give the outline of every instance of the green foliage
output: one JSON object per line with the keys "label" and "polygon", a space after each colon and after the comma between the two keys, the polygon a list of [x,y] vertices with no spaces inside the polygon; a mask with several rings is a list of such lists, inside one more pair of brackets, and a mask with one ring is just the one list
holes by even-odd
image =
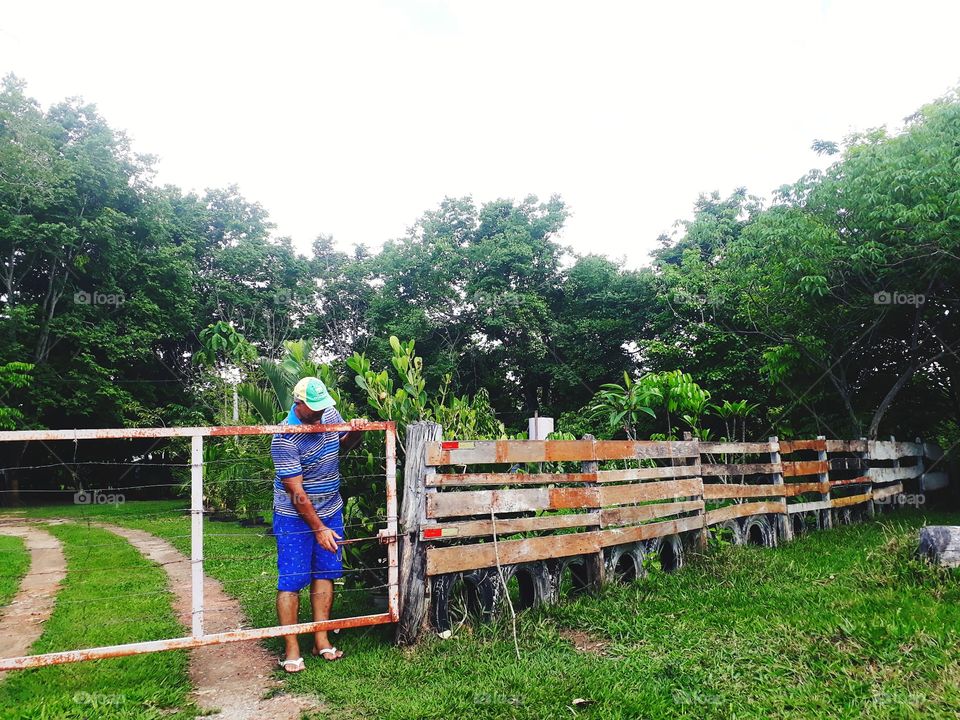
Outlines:
{"label": "green foliage", "polygon": [[590,410],[598,415],[605,417],[609,431],[623,430],[629,439],[637,439],[636,428],[642,415],[656,418],[656,414],[650,406],[653,402],[662,400],[661,390],[645,378],[638,382],[634,382],[625,371],[624,376],[624,385],[612,384],[604,384],[596,395]]}
{"label": "green foliage", "polygon": [[378,372],[371,370],[370,361],[362,354],[355,354],[347,360],[347,366],[356,373],[355,382],[366,395],[367,402],[379,418],[397,423],[398,440],[402,449],[407,425],[418,420],[430,420],[441,424],[447,437],[463,439],[505,438],[505,427],[496,418],[485,391],[481,389],[472,396],[458,396],[451,391],[451,375],[446,375],[435,390],[428,392],[423,359],[415,354],[415,344],[413,340],[402,342],[395,336],[391,336],[388,343],[392,351],[391,363],[395,377],[385,369]]}
{"label": "green foliage", "polygon": [[33,364],[20,362],[10,362],[0,366],[0,397],[5,401],[0,404],[0,430],[13,430],[24,417],[23,411],[12,404],[10,396],[13,391],[28,386],[31,380],[31,372],[34,368]]}

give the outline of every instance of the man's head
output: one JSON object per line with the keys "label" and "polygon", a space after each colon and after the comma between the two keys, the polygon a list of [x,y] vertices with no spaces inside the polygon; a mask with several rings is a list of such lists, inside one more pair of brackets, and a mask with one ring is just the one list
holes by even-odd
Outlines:
{"label": "man's head", "polygon": [[301,421],[309,423],[321,422],[324,410],[335,405],[334,401],[324,384],[318,377],[304,377],[296,384],[293,393],[297,414]]}

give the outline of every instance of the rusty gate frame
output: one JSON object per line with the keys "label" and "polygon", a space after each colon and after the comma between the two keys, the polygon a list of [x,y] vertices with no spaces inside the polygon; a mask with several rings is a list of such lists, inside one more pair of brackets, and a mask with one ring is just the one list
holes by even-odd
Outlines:
{"label": "rusty gate frame", "polygon": [[[356,424],[232,426],[8,431],[0,432],[0,442],[31,441],[71,441],[105,439],[168,438],[191,438],[191,634],[185,637],[157,640],[0,659],[0,672],[89,660],[128,656],[168,650],[191,648],[335,629],[368,626],[397,622],[399,618],[399,563],[397,539],[398,514],[396,484],[396,424],[392,421],[366,421]],[[386,527],[377,534],[380,542],[386,545],[388,564],[388,612],[263,628],[255,628],[208,634],[204,632],[203,572],[203,438],[208,437],[225,437],[246,435],[307,434],[334,431],[385,431]]]}

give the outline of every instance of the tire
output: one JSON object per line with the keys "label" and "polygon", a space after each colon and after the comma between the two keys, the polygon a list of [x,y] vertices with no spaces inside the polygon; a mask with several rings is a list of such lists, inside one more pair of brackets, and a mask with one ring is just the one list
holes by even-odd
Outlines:
{"label": "tire", "polygon": [[613,582],[628,584],[642,578],[645,574],[643,563],[643,548],[641,543],[630,543],[630,544],[615,546],[607,549],[605,553],[605,576],[608,581]]}
{"label": "tire", "polygon": [[683,543],[678,535],[670,535],[648,541],[646,545],[646,554],[654,556],[653,561],[663,572],[672,573],[680,569],[684,563],[684,554]]}
{"label": "tire", "polygon": [[763,516],[759,517],[752,517],[745,520],[743,527],[743,533],[746,544],[767,547],[774,547],[776,543],[775,532],[773,526],[768,518]]}
{"label": "tire", "polygon": [[726,540],[735,545],[741,545],[745,544],[742,525],[735,520],[728,520],[709,527],[710,537],[719,537]]}
{"label": "tire", "polygon": [[853,516],[849,507],[844,507],[833,510],[833,526],[836,527],[844,525],[851,525],[853,522]]}
{"label": "tire", "polygon": [[436,576],[432,579],[429,619],[432,628],[438,633],[442,634],[454,631],[471,618],[487,621],[492,616],[494,605],[494,587],[485,571],[477,570],[463,573],[453,573]]}
{"label": "tire", "polygon": [[550,596],[553,602],[576,597],[587,593],[590,589],[590,580],[584,556],[573,556],[549,561],[548,566],[550,578]]}
{"label": "tire", "polygon": [[[550,602],[552,598],[552,577],[544,561],[503,566],[503,577],[507,584],[507,591],[515,590],[511,595],[514,611],[518,612]],[[493,607],[495,613],[503,613],[508,609],[503,590],[503,583],[496,568],[492,568],[488,578],[493,591]]]}

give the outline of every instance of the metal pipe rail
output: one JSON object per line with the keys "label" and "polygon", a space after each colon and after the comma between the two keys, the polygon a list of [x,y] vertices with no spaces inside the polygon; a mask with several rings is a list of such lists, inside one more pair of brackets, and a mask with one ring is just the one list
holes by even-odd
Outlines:
{"label": "metal pipe rail", "polygon": [[[391,421],[365,421],[361,423],[343,423],[289,426],[273,425],[150,428],[122,428],[6,431],[0,432],[0,442],[45,442],[111,439],[164,438],[191,438],[191,636],[182,638],[173,638],[94,648],[0,659],[0,672],[49,665],[235,642],[326,630],[396,622],[399,617],[399,564],[397,544],[398,518],[396,483],[396,424]],[[204,632],[203,562],[203,438],[214,437],[283,434],[305,434],[350,431],[385,431],[386,528],[376,537],[387,547],[388,565],[388,609],[387,613],[333,619],[287,626],[277,626],[208,634]]]}

